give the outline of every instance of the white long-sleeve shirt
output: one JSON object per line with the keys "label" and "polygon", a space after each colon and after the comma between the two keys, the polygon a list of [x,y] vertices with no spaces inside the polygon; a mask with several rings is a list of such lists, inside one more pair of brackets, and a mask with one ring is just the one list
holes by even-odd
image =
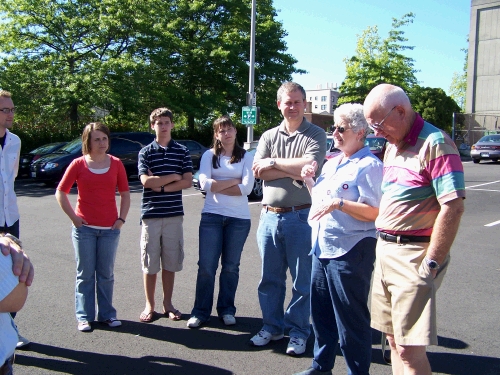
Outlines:
{"label": "white long-sleeve shirt", "polygon": [[0,226],[12,226],[20,217],[17,202],[17,198],[14,189],[14,182],[18,172],[20,154],[21,142],[18,136],[12,133],[7,128],[6,132],[4,148],[0,148]]}
{"label": "white long-sleeve shirt", "polygon": [[[254,177],[252,171],[253,156],[247,152],[239,163],[230,164],[230,157],[220,156],[220,167],[215,170],[212,166],[212,158],[214,154],[211,148],[203,154],[200,164],[200,173],[199,175],[201,188],[206,191],[206,198],[204,207],[201,213],[212,213],[224,216],[246,219],[250,219],[250,214],[247,195],[251,193],[254,182]],[[219,193],[210,192],[213,180],[228,180],[226,179],[240,178],[242,182],[238,186],[241,192],[241,196],[231,196]]]}

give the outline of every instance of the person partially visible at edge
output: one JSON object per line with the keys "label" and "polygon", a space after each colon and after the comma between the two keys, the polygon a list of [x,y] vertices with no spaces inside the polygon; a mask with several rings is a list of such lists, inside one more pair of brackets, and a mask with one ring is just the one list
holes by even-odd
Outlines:
{"label": "person partially visible at edge", "polygon": [[[0,208],[0,232],[8,233],[20,239],[20,216],[17,204],[17,199],[14,188],[14,182],[17,176],[19,165],[21,142],[19,137],[8,130],[12,127],[15,112],[15,108],[10,91],[0,90],[0,144],[1,148],[0,159]],[[19,334],[18,339],[17,348],[22,348],[31,342]],[[17,312],[12,312],[12,318],[15,318]]]}
{"label": "person partially visible at edge", "polygon": [[236,314],[235,297],[239,279],[239,269],[241,254],[251,226],[250,214],[247,195],[251,193],[254,182],[252,170],[253,157],[240,146],[236,138],[237,131],[229,116],[222,116],[213,122],[213,147],[205,152],[201,160],[199,177],[201,188],[207,192],[199,226],[199,255],[195,302],[187,326],[191,328],[196,328],[209,320],[212,309],[216,271],[221,260],[221,270],[219,278],[219,292],[217,302],[217,314],[225,325],[236,325],[235,312]]}
{"label": "person partially visible at edge", "polygon": [[172,320],[180,320],[183,314],[172,305],[172,297],[175,277],[175,273],[182,270],[184,255],[182,190],[191,187],[192,181],[192,163],[189,152],[185,146],[181,145],[173,140],[171,134],[174,125],[172,112],[167,108],[157,108],[150,114],[150,125],[156,134],[156,139],[140,151],[138,163],[139,176],[143,187],[141,206],[141,214],[142,230],[140,243],[141,251],[141,260],[146,301],[145,307],[140,316],[140,321],[150,324],[155,318],[155,303],[154,299],[157,276],[161,269],[161,275],[163,290],[163,313]]}
{"label": "person partially visible at edge", "polygon": [[[82,156],[74,160],[68,167],[56,191],[56,198],[60,206],[72,222],[72,239],[75,251],[76,267],[75,307],[78,330],[83,332],[92,330],[91,324],[96,318],[96,309],[95,302],[97,298],[97,321],[112,327],[119,327],[121,323],[117,318],[117,313],[112,304],[114,281],[114,266],[121,228],[125,223],[130,205],[130,194],[126,171],[121,160],[107,153],[110,147],[110,131],[104,124],[91,122],[84,128],[82,136]],[[74,210],[67,196],[76,181],[78,188],[78,199]],[[118,214],[115,197],[117,189],[120,195],[120,209]]]}
{"label": "person partially visible at edge", "polygon": [[311,319],[315,337],[313,366],[295,375],[331,374],[339,344],[350,375],[368,375],[371,361],[372,343],[368,298],[375,258],[376,234],[374,221],[378,214],[378,208],[381,199],[382,163],[364,144],[369,129],[363,114],[363,106],[359,104],[343,104],[334,111],[335,124],[333,138],[335,145],[341,152],[324,165],[320,176],[315,183],[314,178],[317,167],[316,163],[303,167],[302,175],[312,196],[312,205],[309,215],[309,223],[312,228],[312,238]]}
{"label": "person partially visible at edge", "polygon": [[[284,82],[277,92],[277,106],[284,118],[280,125],[265,132],[260,138],[254,159],[253,170],[255,177],[263,180],[263,206],[257,232],[257,242],[262,260],[262,274],[258,289],[259,301],[263,317],[263,326],[260,332],[251,338],[251,343],[256,346],[263,346],[274,340],[283,338],[285,331],[289,332],[290,340],[286,350],[288,355],[298,355],[304,353],[307,339],[310,333],[310,304],[309,300],[311,269],[311,259],[308,255],[311,248],[311,229],[307,223],[311,199],[310,195],[303,183],[301,173],[303,166],[314,161],[322,166],[326,151],[326,134],[323,129],[308,122],[304,117],[306,102],[305,90],[298,83]],[[286,288],[286,274],[288,268],[292,278],[292,298],[285,311],[283,311]],[[318,176],[321,168],[317,169]]]}
{"label": "person partially visible at edge", "polygon": [[0,255],[0,360],[0,374],[5,375],[9,375],[13,374],[14,353],[18,340],[17,328],[12,319],[10,312],[17,312],[23,307],[28,295],[28,287],[32,284],[34,273],[33,267],[29,259],[24,253],[21,247],[21,242],[14,236],[2,232],[0,235],[0,247],[2,255]]}
{"label": "person partially visible at edge", "polygon": [[412,108],[409,98],[400,87],[387,84],[382,84],[375,87],[368,95],[364,103],[364,115],[376,135],[385,137],[389,143],[384,158],[383,193],[378,217],[375,222],[378,233],[375,270],[372,289],[371,326],[386,334],[390,345],[393,374],[408,374],[430,375],[431,369],[426,353],[426,345],[437,345],[436,310],[436,292],[441,284],[450,260],[450,250],[457,233],[461,217],[464,211],[465,186],[463,168],[457,148],[451,139],[442,131],[424,120]]}

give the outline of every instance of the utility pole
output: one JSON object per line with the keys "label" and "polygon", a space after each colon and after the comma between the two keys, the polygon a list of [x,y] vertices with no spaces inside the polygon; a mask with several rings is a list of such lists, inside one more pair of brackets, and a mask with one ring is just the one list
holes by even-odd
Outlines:
{"label": "utility pole", "polygon": [[[254,90],[255,43],[256,11],[256,0],[252,0],[251,19],[251,30],[250,53],[249,82],[249,92],[247,93],[246,100],[247,107],[243,107],[242,118],[242,122],[247,125],[247,141],[244,145],[245,150],[255,147],[253,137],[253,124],[257,123],[256,94]],[[248,120],[244,120],[246,116]]]}

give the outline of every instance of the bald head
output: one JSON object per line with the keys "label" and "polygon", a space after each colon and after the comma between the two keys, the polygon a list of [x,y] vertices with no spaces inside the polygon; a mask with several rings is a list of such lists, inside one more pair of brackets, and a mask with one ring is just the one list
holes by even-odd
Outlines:
{"label": "bald head", "polygon": [[365,115],[367,111],[378,110],[384,112],[385,110],[389,110],[395,106],[401,106],[408,111],[412,111],[410,100],[404,91],[400,87],[389,84],[380,84],[373,88],[365,99],[364,103]]}
{"label": "bald head", "polygon": [[371,124],[376,134],[382,135],[391,143],[396,144],[402,141],[410,130],[415,118],[415,113],[411,106],[410,100],[406,94],[400,87],[389,84],[380,84],[373,88],[367,96],[364,102],[364,115],[370,125]]}

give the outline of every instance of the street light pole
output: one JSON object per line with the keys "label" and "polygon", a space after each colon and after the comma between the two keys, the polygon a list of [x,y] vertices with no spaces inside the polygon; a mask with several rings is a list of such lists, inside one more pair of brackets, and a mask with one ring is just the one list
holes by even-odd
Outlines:
{"label": "street light pole", "polygon": [[[255,55],[255,36],[256,14],[256,0],[252,0],[251,19],[251,30],[250,53],[249,81],[249,93],[247,96],[247,106],[256,106],[256,98],[254,94],[254,77]],[[247,141],[244,148],[248,149],[252,147],[253,139],[253,126],[247,126]]]}

